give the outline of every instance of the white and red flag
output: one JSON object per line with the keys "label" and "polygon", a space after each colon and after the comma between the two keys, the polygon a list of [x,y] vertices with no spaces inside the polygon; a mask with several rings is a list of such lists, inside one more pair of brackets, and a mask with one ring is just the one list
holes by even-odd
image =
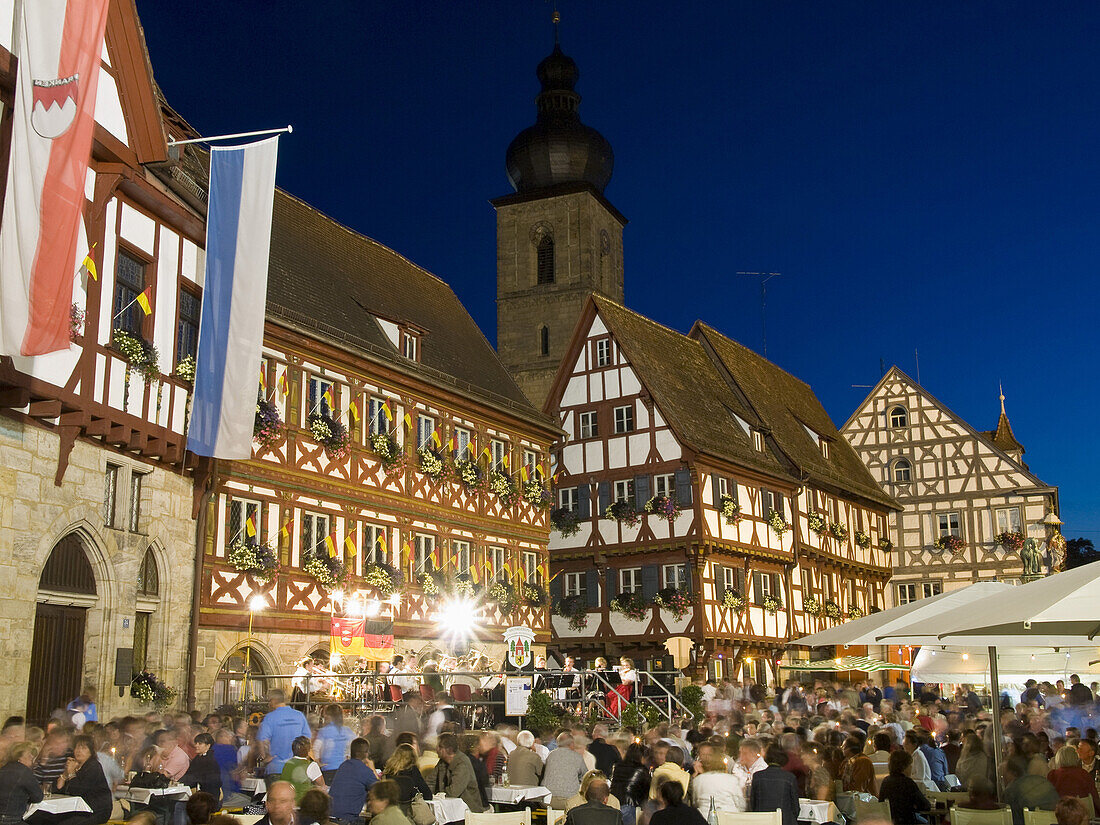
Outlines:
{"label": "white and red flag", "polygon": [[13,129],[7,185],[0,234],[0,355],[39,355],[69,348],[69,321],[88,166],[93,136],[95,100],[109,0],[30,0],[17,5],[22,19],[16,20],[14,49],[18,65],[13,111]]}

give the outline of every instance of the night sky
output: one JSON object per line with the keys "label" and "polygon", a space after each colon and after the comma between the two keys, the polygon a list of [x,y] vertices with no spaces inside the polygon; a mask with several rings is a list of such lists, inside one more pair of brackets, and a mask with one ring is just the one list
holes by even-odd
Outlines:
{"label": "night sky", "polygon": [[[768,357],[812,385],[839,427],[880,377],[880,362],[917,374],[929,391],[978,430],[996,427],[998,382],[1003,381],[1008,413],[1032,471],[1060,489],[1065,535],[1100,539],[1096,277],[1100,218],[1100,4],[1093,2],[711,2],[560,2],[562,48],[580,64],[581,118],[610,139],[617,161],[606,196],[630,221],[624,233],[627,305],[685,333],[698,317],[759,351],[762,343],[759,282],[737,271],[780,271],[767,287]],[[138,0],[156,78],[172,105],[204,135],[294,124],[280,146],[279,185],[340,221],[384,243],[450,282],[491,341],[495,341],[495,222],[489,199],[512,192],[504,171],[504,150],[517,132],[534,122],[535,66],[552,49],[551,5],[540,0],[381,3],[250,0],[202,4]]]}

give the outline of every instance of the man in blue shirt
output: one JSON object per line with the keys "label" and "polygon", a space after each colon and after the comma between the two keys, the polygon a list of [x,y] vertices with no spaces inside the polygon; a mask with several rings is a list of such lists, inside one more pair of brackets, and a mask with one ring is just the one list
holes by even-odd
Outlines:
{"label": "man in blue shirt", "polygon": [[285,693],[281,690],[272,690],[266,695],[271,709],[263,718],[257,735],[266,761],[265,770],[266,778],[269,783],[276,780],[281,772],[284,764],[292,755],[292,742],[301,735],[311,739],[312,734],[307,719],[301,712],[286,705]]}
{"label": "man in blue shirt", "polygon": [[378,778],[369,758],[369,744],[366,739],[356,738],[350,744],[350,757],[342,763],[335,773],[329,788],[331,803],[331,820],[348,825],[361,825],[362,821],[361,815],[369,788],[377,782]]}
{"label": "man in blue shirt", "polygon": [[930,778],[942,792],[947,790],[946,776],[949,772],[948,762],[945,753],[932,743],[931,736],[926,731],[918,748],[926,759],[930,769]]}

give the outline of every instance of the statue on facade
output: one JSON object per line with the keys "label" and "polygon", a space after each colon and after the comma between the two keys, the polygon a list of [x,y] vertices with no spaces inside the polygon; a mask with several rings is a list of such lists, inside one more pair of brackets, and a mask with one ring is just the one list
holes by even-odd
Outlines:
{"label": "statue on facade", "polygon": [[1023,567],[1022,580],[1025,582],[1033,580],[1042,576],[1041,563],[1042,565],[1042,554],[1037,541],[1030,537],[1025,540],[1023,548],[1021,551],[1021,559]]}

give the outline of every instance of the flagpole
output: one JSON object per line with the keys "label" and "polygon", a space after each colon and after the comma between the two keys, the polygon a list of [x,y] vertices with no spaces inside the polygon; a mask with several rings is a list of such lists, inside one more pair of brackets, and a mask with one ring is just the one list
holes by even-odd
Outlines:
{"label": "flagpole", "polygon": [[208,143],[239,138],[267,135],[271,134],[292,133],[293,129],[292,125],[285,126],[287,127],[215,136],[198,138],[183,140],[168,140],[166,144],[169,147],[201,143]]}

